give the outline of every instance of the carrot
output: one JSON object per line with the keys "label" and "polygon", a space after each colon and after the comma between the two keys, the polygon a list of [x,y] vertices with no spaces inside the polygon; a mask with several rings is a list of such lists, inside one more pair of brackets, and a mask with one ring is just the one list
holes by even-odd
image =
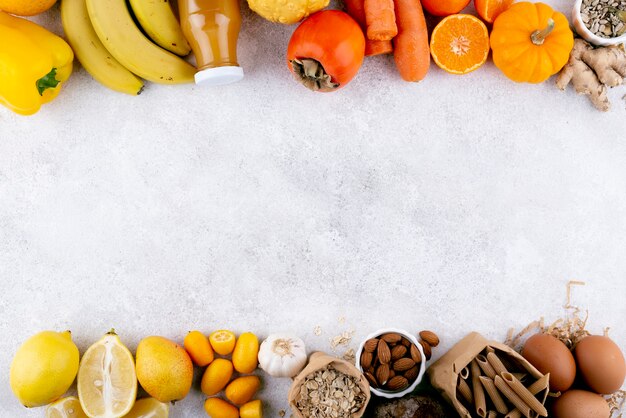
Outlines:
{"label": "carrot", "polygon": [[[364,5],[364,0],[344,0],[346,11],[361,27],[365,35],[366,32],[366,19]],[[378,55],[391,53],[393,51],[393,47],[391,41],[381,41],[371,40],[366,37],[365,55],[368,56]]]}
{"label": "carrot", "polygon": [[413,82],[422,80],[427,74],[430,64],[430,53],[427,27],[423,10],[420,0],[395,0],[395,10],[398,26],[398,35],[393,39],[394,49],[394,57],[399,73],[404,80]]}
{"label": "carrot", "polygon": [[374,40],[388,41],[392,39],[397,35],[398,31],[394,9],[394,0],[364,0],[364,7],[366,19],[366,27],[367,39]]}

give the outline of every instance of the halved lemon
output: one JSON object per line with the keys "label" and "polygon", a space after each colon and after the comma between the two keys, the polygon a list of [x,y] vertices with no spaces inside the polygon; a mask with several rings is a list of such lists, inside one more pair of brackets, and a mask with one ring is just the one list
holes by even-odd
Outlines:
{"label": "halved lemon", "polygon": [[156,399],[152,398],[145,398],[136,401],[132,409],[124,418],[168,418],[169,412],[169,408],[168,404],[160,402]]}
{"label": "halved lemon", "polygon": [[235,346],[236,342],[236,337],[234,333],[230,331],[226,330],[219,330],[210,334],[209,339],[211,345],[214,351],[223,356],[230,354],[233,350]]}
{"label": "halved lemon", "polygon": [[127,414],[134,405],[137,393],[137,379],[134,360],[130,351],[122,343],[117,335],[112,330],[100,340],[91,346],[85,353],[80,363],[77,382],[78,396],[83,410],[89,418],[118,418]]}
{"label": "halved lemon", "polygon": [[60,399],[49,405],[46,409],[46,418],[87,418],[87,415],[83,411],[78,398],[71,396]]}

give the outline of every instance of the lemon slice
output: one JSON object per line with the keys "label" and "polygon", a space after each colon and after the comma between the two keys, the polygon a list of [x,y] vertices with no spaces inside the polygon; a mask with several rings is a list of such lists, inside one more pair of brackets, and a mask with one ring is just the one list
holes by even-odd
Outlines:
{"label": "lemon slice", "polygon": [[132,409],[124,418],[168,418],[169,412],[169,408],[168,404],[162,403],[156,399],[152,398],[145,398],[136,401]]}
{"label": "lemon slice", "polygon": [[91,346],[85,353],[81,361],[78,373],[77,386],[80,403],[86,415],[91,418],[118,418],[127,414],[134,405],[137,392],[137,379],[134,360],[132,354],[122,343],[117,335],[112,331]]}
{"label": "lemon slice", "polygon": [[46,410],[46,418],[87,418],[87,415],[83,411],[78,398],[71,396],[69,397],[63,398],[49,405]]}

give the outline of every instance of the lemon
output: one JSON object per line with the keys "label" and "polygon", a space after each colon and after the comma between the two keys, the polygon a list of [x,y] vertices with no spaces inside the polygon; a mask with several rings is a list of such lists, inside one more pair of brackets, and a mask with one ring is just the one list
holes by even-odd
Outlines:
{"label": "lemon", "polygon": [[0,10],[13,14],[21,16],[33,16],[44,12],[51,8],[58,0],[32,0],[28,1],[20,0],[0,0]]}
{"label": "lemon", "polygon": [[146,391],[151,396],[164,403],[183,399],[188,393],[192,385],[193,373],[193,364],[187,352],[179,345],[165,338],[156,336],[151,336],[143,339],[139,344],[136,352],[137,368],[137,376],[141,385]]}
{"label": "lemon", "polygon": [[169,410],[168,404],[162,403],[157,400],[153,398],[145,398],[136,401],[134,406],[128,414],[123,417],[126,418],[168,418]]}
{"label": "lemon", "polygon": [[46,418],[88,418],[86,414],[83,411],[79,401],[77,397],[72,396],[63,398],[49,405],[46,410]]}
{"label": "lemon", "polygon": [[280,0],[248,0],[248,4],[251,10],[270,21],[285,24],[291,24],[299,22],[311,14],[323,9],[329,4],[329,0],[294,0],[290,1]]}
{"label": "lemon", "polygon": [[76,377],[79,361],[79,353],[78,349],[71,339],[71,335],[69,331],[64,332],[44,331],[33,336],[23,343],[16,353],[11,364],[10,373],[10,385],[15,395],[25,407],[34,407],[46,405],[62,396],[69,388]]}
{"label": "lemon", "polygon": [[112,330],[87,350],[82,359],[78,373],[78,394],[83,411],[91,418],[118,418],[128,413],[134,405],[137,392],[137,380],[134,361],[131,352],[122,343],[117,335]]}

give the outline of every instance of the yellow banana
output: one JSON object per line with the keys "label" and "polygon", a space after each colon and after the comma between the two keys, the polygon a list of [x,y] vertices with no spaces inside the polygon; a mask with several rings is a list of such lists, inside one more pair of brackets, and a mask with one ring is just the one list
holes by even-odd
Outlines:
{"label": "yellow banana", "polygon": [[156,83],[169,84],[193,83],[196,69],[181,58],[159,47],[146,37],[135,24],[126,5],[126,0],[86,0],[87,8],[93,26],[101,41],[111,54],[123,65],[133,73],[145,79]]}
{"label": "yellow banana", "polygon": [[80,63],[96,80],[105,86],[116,91],[132,95],[138,95],[142,90],[144,85],[142,80],[129,71],[110,54],[100,40],[93,28],[88,14],[85,0],[63,0],[61,4],[61,14],[65,35]]}
{"label": "yellow banana", "polygon": [[131,7],[134,14],[141,26],[149,37],[156,43],[165,49],[180,56],[184,56],[190,53],[190,47],[186,39],[183,34],[181,27],[171,7],[170,1],[166,0],[130,0]]}

